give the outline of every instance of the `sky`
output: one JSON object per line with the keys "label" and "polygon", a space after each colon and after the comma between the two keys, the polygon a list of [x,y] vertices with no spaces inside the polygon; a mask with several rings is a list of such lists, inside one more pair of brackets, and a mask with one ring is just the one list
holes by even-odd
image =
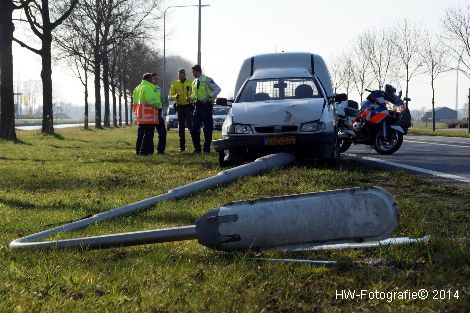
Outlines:
{"label": "sky", "polygon": [[[257,54],[277,52],[310,52],[321,55],[327,62],[337,55],[352,48],[352,42],[362,33],[367,30],[379,30],[392,27],[405,18],[433,32],[441,32],[442,18],[447,7],[465,3],[465,0],[294,0],[287,1],[269,0],[202,0],[202,3],[210,6],[202,8],[202,30],[201,51],[203,72],[212,78],[222,89],[220,96],[231,97],[233,93],[239,68],[245,59]],[[168,8],[166,16],[166,55],[179,55],[194,63],[197,61],[198,7],[185,8]],[[70,74],[66,66],[56,64],[53,69],[53,79],[58,90],[54,93],[64,101],[82,106],[83,88],[76,77]],[[40,79],[40,58],[15,44],[14,49],[15,80]],[[436,107],[447,106],[454,109],[456,101],[456,71],[452,71],[442,74],[436,85]],[[425,74],[412,79],[410,86],[410,109],[431,108],[431,91],[429,79]],[[458,101],[461,110],[467,98],[470,82],[464,75],[460,75]],[[162,10],[170,6],[198,4],[198,0],[166,0],[162,6]],[[161,33],[155,41],[156,47],[163,51],[163,18],[159,22]],[[405,89],[405,83],[401,82],[397,89]],[[358,101],[357,96],[351,94],[350,98]]]}

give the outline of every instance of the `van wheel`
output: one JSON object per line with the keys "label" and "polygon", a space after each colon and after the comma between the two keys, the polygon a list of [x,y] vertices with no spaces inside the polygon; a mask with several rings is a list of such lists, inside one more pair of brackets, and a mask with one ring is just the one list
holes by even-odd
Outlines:
{"label": "van wheel", "polygon": [[217,153],[219,153],[218,156],[219,166],[221,167],[225,167],[229,166],[229,162],[227,161],[225,161],[225,154],[224,150],[222,150]]}
{"label": "van wheel", "polygon": [[338,169],[340,168],[341,161],[340,152],[340,148],[337,146],[336,146],[333,152],[333,153],[332,157],[325,160],[326,165],[330,167],[332,167]]}

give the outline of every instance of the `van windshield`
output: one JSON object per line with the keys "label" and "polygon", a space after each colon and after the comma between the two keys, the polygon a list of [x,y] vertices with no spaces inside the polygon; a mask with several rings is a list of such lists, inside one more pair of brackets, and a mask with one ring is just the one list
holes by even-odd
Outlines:
{"label": "van windshield", "polygon": [[239,96],[237,102],[252,102],[272,100],[297,99],[314,98],[321,98],[321,95],[314,80],[307,78],[281,78],[277,79],[271,79],[251,80],[246,83]]}

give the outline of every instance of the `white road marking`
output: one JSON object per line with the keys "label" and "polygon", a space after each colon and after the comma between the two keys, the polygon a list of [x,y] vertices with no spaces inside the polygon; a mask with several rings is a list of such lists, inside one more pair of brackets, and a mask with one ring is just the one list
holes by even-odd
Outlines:
{"label": "white road marking", "polygon": [[421,144],[439,145],[442,146],[449,146],[463,148],[470,148],[470,145],[461,145],[445,144],[441,143],[427,142],[418,141],[410,140],[404,140],[404,142],[414,143]]}
{"label": "white road marking", "polygon": [[466,183],[470,183],[470,178],[468,178],[451,174],[435,171],[417,167],[405,164],[389,161],[379,159],[365,156],[359,156],[355,154],[346,154],[353,157],[359,157],[365,160],[384,164],[397,167],[402,168],[413,171],[431,175],[462,182]]}

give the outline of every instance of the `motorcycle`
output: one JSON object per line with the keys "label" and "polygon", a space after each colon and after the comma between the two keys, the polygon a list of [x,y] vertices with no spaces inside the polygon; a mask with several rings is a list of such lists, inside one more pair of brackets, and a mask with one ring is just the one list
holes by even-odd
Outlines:
{"label": "motorcycle", "polygon": [[369,145],[379,153],[385,155],[393,154],[401,147],[403,140],[403,136],[406,132],[409,125],[402,124],[402,113],[407,110],[407,106],[403,101],[409,102],[410,98],[401,99],[402,93],[396,94],[396,89],[390,85],[385,85],[385,91],[379,90],[365,90],[371,92],[363,103],[362,101],[360,110],[358,110],[358,103],[354,101],[349,100],[345,106],[338,105],[338,136],[340,152],[342,153],[348,150],[352,144],[364,144]]}

